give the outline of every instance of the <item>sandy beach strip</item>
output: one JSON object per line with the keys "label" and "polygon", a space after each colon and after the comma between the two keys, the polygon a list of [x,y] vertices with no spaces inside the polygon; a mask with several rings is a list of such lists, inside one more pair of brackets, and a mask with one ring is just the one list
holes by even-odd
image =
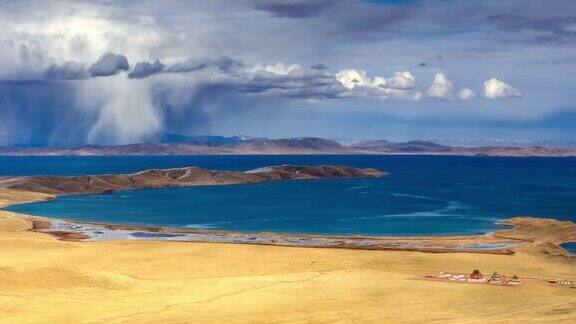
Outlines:
{"label": "sandy beach strip", "polygon": [[398,250],[442,253],[457,252],[503,254],[513,254],[515,249],[528,243],[523,239],[512,239],[490,235],[417,237],[356,236],[340,236],[274,233],[250,233],[197,229],[111,224],[82,221],[73,221],[22,215],[22,217],[32,221],[34,231],[52,234],[64,240],[108,241],[113,240],[159,240],[205,243],[226,243],[268,245],[302,247],[355,249],[374,250]]}

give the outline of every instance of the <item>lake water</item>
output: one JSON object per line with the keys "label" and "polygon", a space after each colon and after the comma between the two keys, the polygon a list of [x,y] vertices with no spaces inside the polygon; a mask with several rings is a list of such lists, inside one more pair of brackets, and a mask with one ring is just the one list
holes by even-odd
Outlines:
{"label": "lake water", "polygon": [[567,243],[561,244],[562,247],[573,254],[576,255],[576,242],[571,242]]}
{"label": "lake water", "polygon": [[277,156],[158,156],[136,157],[0,157],[0,174],[40,174],[71,175],[133,172],[151,168],[197,166],[221,170],[247,170],[268,165],[291,164],[317,165],[324,164],[336,164],[375,168],[391,172],[391,176],[377,179],[345,179],[273,182],[264,184],[136,190],[100,195],[63,196],[55,201],[12,206],[8,209],[18,212],[52,217],[114,223],[141,224],[256,232],[266,231],[298,233],[390,235],[439,235],[478,234],[497,230],[499,221],[517,215],[527,215],[572,220],[576,220],[576,158],[507,158],[432,156]]}

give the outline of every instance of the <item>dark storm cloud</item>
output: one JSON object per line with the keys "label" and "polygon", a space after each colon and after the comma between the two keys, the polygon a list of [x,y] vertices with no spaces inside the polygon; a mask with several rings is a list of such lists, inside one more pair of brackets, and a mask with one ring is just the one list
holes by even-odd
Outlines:
{"label": "dark storm cloud", "polygon": [[329,7],[335,4],[339,0],[261,0],[256,2],[254,7],[259,10],[266,11],[280,17],[290,17],[294,18],[310,17],[317,16]]}
{"label": "dark storm cloud", "polygon": [[256,1],[255,9],[269,12],[277,16],[296,19],[305,18],[312,23],[318,23],[317,29],[330,33],[329,37],[334,38],[349,36],[362,39],[372,37],[376,35],[381,37],[389,35],[389,26],[407,19],[410,14],[416,12],[418,5],[412,2],[404,3],[389,3],[385,5],[365,1],[317,0],[313,1],[297,0]]}
{"label": "dark storm cloud", "polygon": [[125,55],[120,55],[109,53],[101,56],[95,63],[91,65],[89,69],[90,75],[94,77],[105,76],[110,76],[118,73],[121,71],[125,71],[129,70],[129,64],[127,59]]}
{"label": "dark storm cloud", "polygon": [[354,42],[367,40],[397,38],[414,38],[435,35],[448,35],[493,30],[495,38],[504,37],[516,37],[520,40],[525,40],[543,43],[557,43],[564,44],[576,40],[576,1],[507,0],[457,1],[432,0],[428,1],[315,1],[279,1],[257,1],[254,6],[257,10],[266,11],[278,16],[299,19],[304,18],[301,23],[311,23],[318,32],[333,38],[346,37]]}
{"label": "dark storm cloud", "polygon": [[134,68],[128,75],[129,78],[138,79],[144,78],[162,72],[167,65],[162,64],[158,59],[152,63],[146,62],[140,62],[135,65]]}
{"label": "dark storm cloud", "polygon": [[[45,71],[44,76],[47,79],[60,80],[77,80],[86,79],[90,77],[111,76],[116,74],[121,71],[127,71],[129,68],[128,61],[124,55],[106,54],[99,58],[97,62],[91,65],[88,72],[85,64],[73,61],[68,61],[62,64],[53,64]],[[233,73],[234,70],[242,66],[241,62],[227,56],[223,56],[215,59],[192,59],[179,63],[168,66],[157,60],[153,62],[138,62],[127,76],[131,79],[140,79],[161,73],[188,73],[214,67],[223,73]]]}
{"label": "dark storm cloud", "polygon": [[237,91],[263,96],[296,98],[301,99],[334,99],[347,90],[341,83],[337,81],[333,75],[322,73],[316,73],[303,71],[299,69],[293,69],[290,73],[283,75],[272,73],[265,71],[256,71],[252,77],[236,81],[233,85]]}
{"label": "dark storm cloud", "polygon": [[186,73],[203,70],[212,67],[216,68],[223,73],[232,73],[237,68],[241,67],[242,63],[227,56],[224,56],[214,59],[209,58],[205,59],[190,59],[186,61],[167,66],[158,60],[152,63],[146,62],[141,62],[135,65],[134,69],[129,73],[128,77],[134,79],[140,79],[161,73]]}
{"label": "dark storm cloud", "polygon": [[181,63],[177,63],[166,68],[164,72],[171,73],[184,73],[201,70],[210,67],[214,67],[218,68],[221,72],[230,72],[234,69],[238,67],[242,66],[242,63],[227,56],[223,56],[215,59],[203,59],[199,60],[195,59],[191,59]]}

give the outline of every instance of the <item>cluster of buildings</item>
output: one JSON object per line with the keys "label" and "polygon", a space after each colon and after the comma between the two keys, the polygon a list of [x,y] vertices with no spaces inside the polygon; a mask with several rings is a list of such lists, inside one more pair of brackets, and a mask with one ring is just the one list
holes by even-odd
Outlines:
{"label": "cluster of buildings", "polygon": [[[424,279],[469,283],[497,284],[500,285],[519,285],[520,281],[517,275],[508,276],[502,275],[495,271],[490,276],[486,276],[478,270],[474,270],[471,274],[454,273],[446,272],[440,272],[436,275],[426,275]],[[531,278],[537,280],[528,280],[528,282],[535,281],[547,282],[547,283],[576,289],[576,279],[555,279]],[[529,277],[524,279],[530,279]]]}
{"label": "cluster of buildings", "polygon": [[479,270],[475,270],[469,275],[454,273],[449,273],[441,272],[435,276],[426,276],[427,279],[432,279],[453,281],[457,282],[478,283],[500,284],[513,285],[518,285],[520,282],[518,276],[516,275],[509,277],[502,275],[495,271],[491,276],[487,277],[482,274]]}
{"label": "cluster of buildings", "polygon": [[576,289],[576,279],[563,279],[559,280],[551,279],[552,280],[547,280],[549,283],[554,284],[567,286],[571,288]]}

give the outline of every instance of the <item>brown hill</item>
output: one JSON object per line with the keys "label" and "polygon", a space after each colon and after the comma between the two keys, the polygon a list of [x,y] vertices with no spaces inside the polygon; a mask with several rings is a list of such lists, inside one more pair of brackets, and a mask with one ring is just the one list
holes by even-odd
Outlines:
{"label": "brown hill", "polygon": [[450,152],[453,148],[449,146],[442,145],[435,143],[427,141],[411,141],[398,143],[392,142],[385,140],[376,140],[372,141],[368,141],[357,143],[350,147],[357,149],[374,151],[379,152],[387,152],[391,153],[396,152],[409,152],[413,153],[422,152]]}

